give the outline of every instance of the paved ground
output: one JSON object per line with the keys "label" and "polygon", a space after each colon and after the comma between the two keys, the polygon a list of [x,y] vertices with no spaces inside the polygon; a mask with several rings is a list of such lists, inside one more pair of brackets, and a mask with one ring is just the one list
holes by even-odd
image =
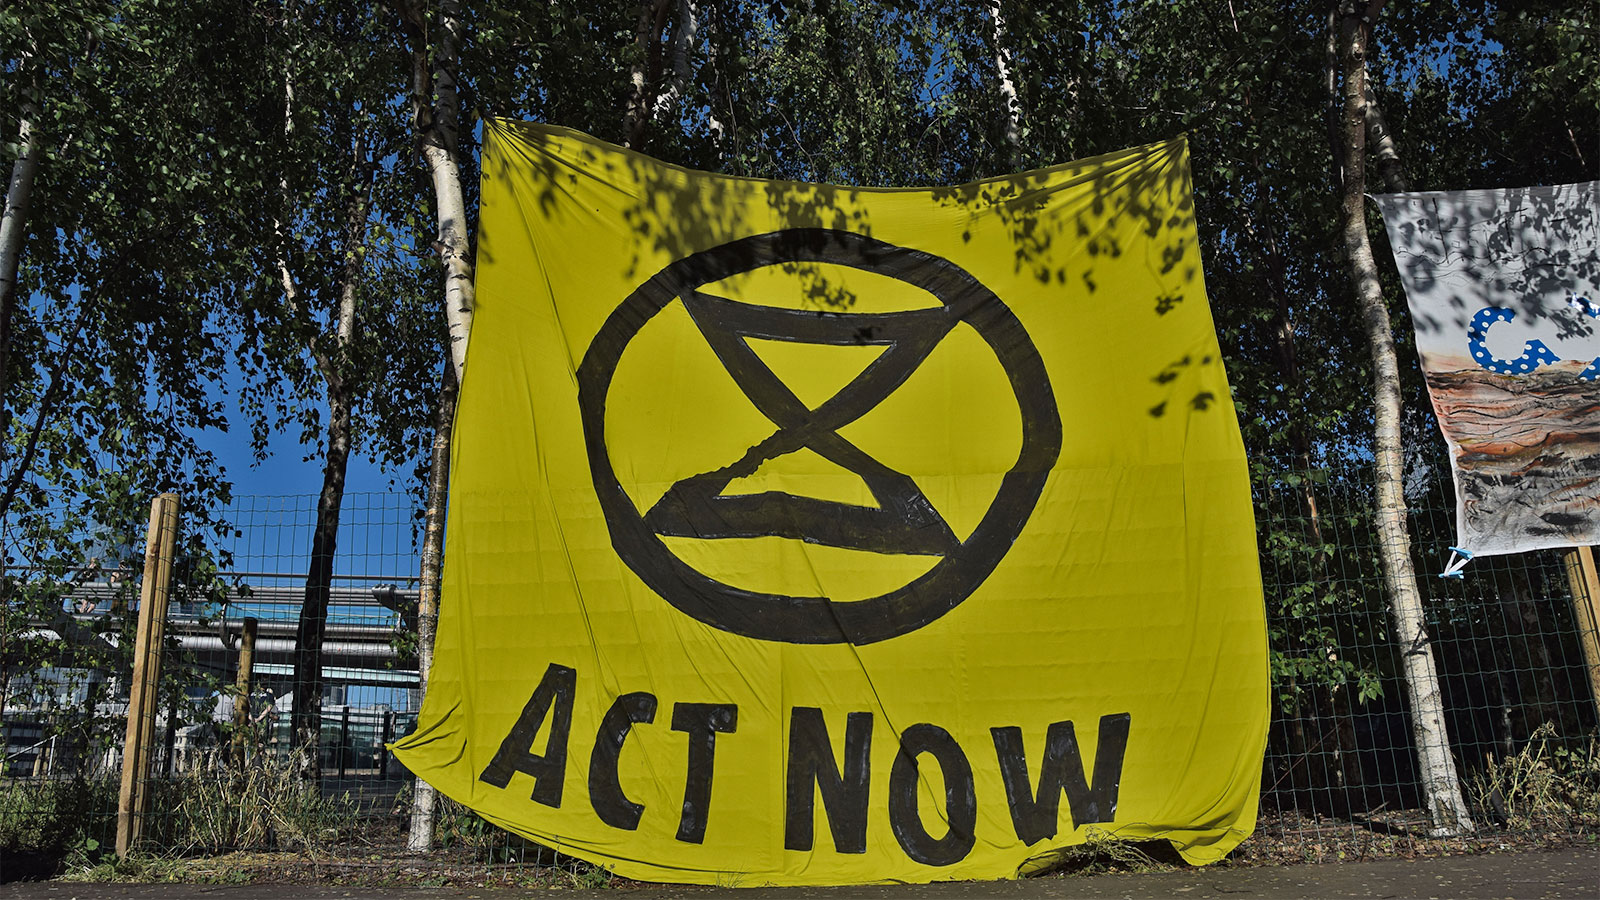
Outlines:
{"label": "paved ground", "polygon": [[[630,900],[869,900],[997,898],[1174,898],[1178,900],[1246,900],[1250,898],[1459,898],[1466,900],[1561,898],[1600,899],[1600,846],[1411,860],[1388,860],[1309,866],[1201,869],[1143,874],[1113,874],[1005,882],[829,888],[735,889],[668,887],[590,892],[596,896]],[[269,900],[323,900],[327,898],[372,897],[395,900],[430,897],[502,900],[550,891],[503,891],[479,889],[371,889],[331,886],[224,886],[157,884],[87,884],[46,882],[0,884],[0,900],[47,898],[94,900],[114,898],[160,898],[174,900],[225,900],[260,897]]]}

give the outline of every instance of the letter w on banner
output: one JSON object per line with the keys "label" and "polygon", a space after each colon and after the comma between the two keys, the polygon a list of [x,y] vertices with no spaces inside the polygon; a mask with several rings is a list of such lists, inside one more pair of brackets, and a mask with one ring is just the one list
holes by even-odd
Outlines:
{"label": "letter w on banner", "polygon": [[701,883],[812,884],[1014,876],[1096,831],[1130,839],[1167,838],[1192,862],[1215,861],[1253,831],[1269,710],[1263,607],[1245,459],[1203,285],[1185,147],[1181,140],[953,189],[885,190],[759,181],[687,171],[557,128],[492,121],[484,149],[477,316],[455,432],[442,615],[431,682],[417,731],[394,747],[402,762],[442,791],[512,831],[633,878]]}
{"label": "letter w on banner", "polygon": [[1545,187],[1397,194],[1378,197],[1413,318],[1420,358],[1440,428],[1449,446],[1457,496],[1458,544],[1471,553],[1493,555],[1600,543],[1600,271],[1600,182]]}

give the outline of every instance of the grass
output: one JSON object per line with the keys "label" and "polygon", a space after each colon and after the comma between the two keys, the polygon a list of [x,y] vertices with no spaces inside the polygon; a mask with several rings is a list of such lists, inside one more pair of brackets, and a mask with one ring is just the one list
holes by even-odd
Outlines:
{"label": "grass", "polygon": [[1118,838],[1113,832],[1089,826],[1085,829],[1083,842],[1067,847],[1036,862],[1022,874],[1029,876],[1063,876],[1100,874],[1114,872],[1150,872],[1171,870],[1185,865],[1166,841],[1130,841]]}
{"label": "grass", "polygon": [[[241,848],[303,850],[348,843],[372,823],[349,795],[329,797],[293,773],[288,764],[264,757],[242,772],[225,765],[218,755],[174,777],[150,782],[150,802],[139,849],[145,854],[116,862],[114,854],[118,782],[109,776],[45,780],[0,780],[0,851],[28,860],[39,878],[64,871],[94,879],[160,881],[178,877],[164,868],[187,856],[218,853]],[[187,876],[202,877],[205,871],[183,864]]]}
{"label": "grass", "polygon": [[253,879],[247,870],[228,865],[220,865],[214,860],[156,856],[131,852],[126,858],[105,857],[96,862],[77,861],[68,865],[60,880],[68,882],[112,883],[176,883],[222,885],[249,884]]}
{"label": "grass", "polygon": [[1546,723],[1535,730],[1521,750],[1498,760],[1489,758],[1484,769],[1473,777],[1470,789],[1480,809],[1492,811],[1510,831],[1580,831],[1600,828],[1600,741],[1593,737],[1582,743],[1560,741],[1552,724]]}
{"label": "grass", "polygon": [[[263,757],[243,773],[214,760],[154,786],[143,852],[118,861],[112,853],[117,787],[113,779],[0,780],[0,847],[11,860],[38,861],[40,878],[63,872],[66,880],[222,884],[262,882],[370,885],[614,888],[631,884],[604,867],[589,865],[497,828],[470,810],[441,798],[438,823],[440,851],[421,858],[400,853],[402,824],[409,804],[403,793],[386,815],[363,807],[348,795],[328,797],[298,778],[288,765]],[[1600,741],[1562,741],[1548,725],[1537,730],[1519,752],[1485,764],[1467,785],[1480,810],[1498,810],[1500,829],[1482,821],[1478,834],[1454,840],[1428,840],[1406,824],[1387,834],[1347,822],[1307,820],[1302,831],[1283,833],[1264,820],[1262,832],[1230,856],[1229,864],[1255,865],[1480,852],[1569,838],[1594,842],[1600,827]],[[1090,828],[1083,842],[1040,861],[1027,875],[1056,875],[1166,871],[1183,866],[1166,842],[1128,842],[1109,831]]]}
{"label": "grass", "polygon": [[59,858],[71,853],[93,854],[114,841],[117,784],[108,778],[74,778],[49,781],[0,780],[0,850]]}
{"label": "grass", "polygon": [[304,849],[335,844],[357,833],[362,827],[361,809],[348,794],[326,798],[319,787],[297,776],[289,762],[267,757],[239,772],[215,757],[171,780],[157,784],[151,800],[151,809],[167,810],[167,815],[152,817],[146,836],[150,844],[166,852],[182,854],[243,848]]}

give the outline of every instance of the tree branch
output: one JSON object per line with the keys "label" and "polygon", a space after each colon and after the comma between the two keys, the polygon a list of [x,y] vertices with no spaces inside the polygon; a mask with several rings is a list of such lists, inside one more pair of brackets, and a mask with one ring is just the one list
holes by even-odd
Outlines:
{"label": "tree branch", "polygon": [[68,346],[59,354],[51,376],[51,381],[40,404],[22,456],[7,481],[4,494],[0,501],[0,522],[8,515],[14,498],[32,465],[43,430],[53,414],[65,384],[64,376],[67,363],[76,355],[85,331],[89,305],[85,302],[74,322]]}

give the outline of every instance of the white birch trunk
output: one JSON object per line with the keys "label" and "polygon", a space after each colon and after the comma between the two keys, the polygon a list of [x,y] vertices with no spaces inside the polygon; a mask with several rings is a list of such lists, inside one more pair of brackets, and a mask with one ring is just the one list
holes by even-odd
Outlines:
{"label": "white birch trunk", "polygon": [[297,629],[295,653],[293,711],[295,743],[301,772],[312,781],[320,778],[320,743],[322,696],[322,647],[326,629],[336,543],[349,457],[353,444],[353,394],[350,357],[356,332],[358,286],[363,272],[369,226],[369,209],[375,164],[368,158],[363,140],[355,140],[350,180],[351,196],[346,207],[343,263],[338,282],[332,349],[313,338],[309,347],[328,389],[329,412],[323,486],[319,495],[309,571]]}
{"label": "white birch trunk", "polygon": [[1400,648],[1422,787],[1435,837],[1470,833],[1474,828],[1462,795],[1448,737],[1436,667],[1426,631],[1422,602],[1411,559],[1403,485],[1400,374],[1387,305],[1383,297],[1368,235],[1365,212],[1366,69],[1364,31],[1358,11],[1347,11],[1340,26],[1343,49],[1343,148],[1345,161],[1342,202],[1342,238],[1363,322],[1368,338],[1374,367],[1375,465],[1380,550],[1396,640]]}
{"label": "white birch trunk", "polygon": [[17,136],[21,151],[14,163],[8,187],[3,215],[0,219],[0,396],[4,396],[10,387],[8,383],[10,334],[16,295],[16,283],[34,179],[39,165],[40,151],[29,105],[24,107]]}
{"label": "white birch trunk", "polygon": [[[272,222],[279,279],[286,305],[292,315],[299,315],[300,298],[297,286],[288,262],[288,236],[284,219],[290,220],[294,217],[293,200],[286,172],[280,175],[279,186],[282,219],[274,217]],[[285,64],[284,117],[283,134],[285,147],[291,146],[294,132],[293,107],[295,98],[293,76],[290,66]]]}
{"label": "white birch trunk", "polygon": [[641,4],[635,37],[636,57],[630,71],[630,86],[623,117],[623,146],[632,149],[639,149],[652,118],[654,109],[652,83],[659,75],[660,36],[664,27],[666,16],[671,7],[671,0],[650,0]]}
{"label": "white birch trunk", "polygon": [[[425,696],[430,677],[442,574],[446,490],[456,390],[463,378],[475,300],[475,284],[458,156],[459,103],[456,78],[461,32],[459,0],[442,0],[439,9],[439,40],[433,49],[435,66],[430,71],[422,8],[417,4],[402,6],[413,42],[413,125],[418,134],[422,157],[432,176],[437,224],[436,248],[445,271],[444,303],[450,343],[450,368],[444,379],[436,415],[421,563],[418,626],[419,687]],[[411,853],[431,852],[435,827],[437,791],[421,778],[415,780],[407,847]]]}
{"label": "white birch trunk", "polygon": [[625,106],[622,125],[623,147],[634,148],[642,133],[647,107],[645,98],[647,86],[647,55],[646,44],[654,3],[641,3],[635,43],[638,55],[630,69],[629,92]]}
{"label": "white birch trunk", "polygon": [[1336,185],[1343,186],[1345,159],[1344,138],[1341,132],[1342,106],[1339,88],[1340,62],[1340,5],[1330,4],[1326,19],[1326,37],[1324,59],[1324,76],[1327,101],[1324,106],[1324,116],[1331,153],[1331,171]]}
{"label": "white birch trunk", "polygon": [[[723,142],[726,134],[726,129],[722,121],[718,119],[715,113],[715,102],[708,102],[706,106],[706,119],[707,129],[711,134],[718,156],[719,161],[724,158]],[[719,25],[711,31],[706,41],[705,52],[706,59],[705,63],[710,71],[716,72],[717,50],[717,40],[721,33]]]}
{"label": "white birch trunk", "polygon": [[449,334],[451,361],[458,380],[463,380],[475,301],[474,271],[467,231],[467,217],[458,164],[454,153],[440,146],[424,145],[423,155],[430,169],[435,192],[438,236],[438,249],[445,271],[445,310]]}
{"label": "white birch trunk", "polygon": [[1004,136],[1008,149],[1008,161],[1013,168],[1019,167],[1021,158],[1020,119],[1020,104],[1012,75],[1010,53],[1004,41],[1003,33],[1004,25],[999,0],[985,0],[991,20],[998,88],[1004,109]]}
{"label": "white birch trunk", "polygon": [[1410,188],[1401,166],[1396,143],[1369,83],[1365,90],[1365,123],[1368,137],[1378,162],[1378,171],[1386,189],[1392,193],[1406,192]]}
{"label": "white birch trunk", "polygon": [[698,11],[693,0],[677,0],[677,21],[674,27],[671,43],[671,77],[654,101],[651,116],[653,122],[662,120],[689,88],[692,71],[693,53],[698,37]]}
{"label": "white birch trunk", "polygon": [[439,39],[435,57],[433,126],[423,141],[422,154],[431,174],[434,188],[437,225],[437,248],[445,270],[445,310],[449,334],[451,358],[458,384],[463,380],[475,301],[475,283],[458,155],[459,104],[456,80],[458,53],[461,37],[460,7],[458,0],[442,0],[439,9]]}
{"label": "white birch trunk", "polygon": [[[418,609],[418,657],[419,683],[425,691],[430,679],[442,581],[442,562],[449,464],[456,396],[456,383],[453,366],[445,371],[435,414],[435,434],[432,440],[424,537],[422,546],[420,587]],[[408,852],[425,853],[431,851],[435,827],[437,794],[433,786],[420,778],[415,780],[407,846]]]}

